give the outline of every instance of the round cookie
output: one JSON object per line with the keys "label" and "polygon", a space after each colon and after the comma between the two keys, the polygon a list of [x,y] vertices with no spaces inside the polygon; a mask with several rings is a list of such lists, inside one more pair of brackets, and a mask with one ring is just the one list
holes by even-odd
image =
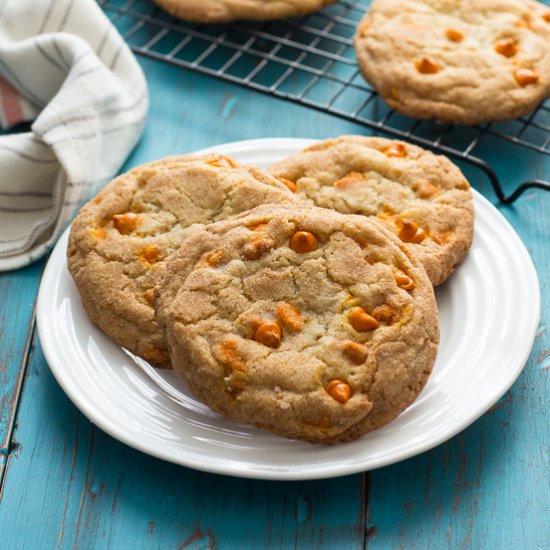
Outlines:
{"label": "round cookie", "polygon": [[354,40],[359,66],[365,78],[391,107],[406,115],[424,119],[435,118],[446,122],[469,125],[518,117],[534,109],[542,100],[550,95],[550,8],[532,0],[407,0],[374,0],[359,26]]}
{"label": "round cookie", "polygon": [[169,262],[156,301],[159,324],[166,332],[173,365],[194,395],[220,413],[287,437],[311,441],[335,442],[351,440],[388,423],[411,404],[426,383],[436,357],[439,334],[437,311],[432,286],[420,264],[393,235],[377,222],[361,216],[348,216],[330,210],[292,204],[261,206],[234,219],[205,226],[189,237]]}
{"label": "round cookie", "polygon": [[153,0],[161,7],[173,15],[184,20],[205,23],[220,23],[243,19],[254,20],[267,20],[278,19],[307,14],[320,10],[325,6],[334,2],[336,0],[203,0],[199,2],[195,0]]}
{"label": "round cookie", "polygon": [[434,286],[444,282],[456,266],[464,260],[473,238],[473,209],[471,192],[468,183],[458,168],[449,160],[413,145],[375,137],[343,136],[336,139],[323,141],[277,163],[270,168],[271,173],[288,180],[288,184],[296,188],[296,196],[322,207],[333,209],[346,214],[360,214],[377,218],[391,231],[398,236],[420,260]]}
{"label": "round cookie", "polygon": [[263,203],[293,200],[293,195],[280,181],[256,168],[239,164],[228,157],[213,154],[203,156],[195,155],[174,156],[139,166],[113,180],[93,199],[83,207],[71,227],[68,250],[68,266],[80,294],[84,308],[92,320],[117,343],[157,366],[170,366],[164,338],[156,322],[153,308],[155,287],[169,255],[178,249],[185,235],[192,230],[192,225],[224,219]]}

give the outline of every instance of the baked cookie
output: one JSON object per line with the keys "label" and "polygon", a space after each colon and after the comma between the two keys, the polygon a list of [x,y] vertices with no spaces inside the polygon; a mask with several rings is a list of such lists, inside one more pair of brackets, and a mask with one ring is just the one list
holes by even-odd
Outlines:
{"label": "baked cookie", "polygon": [[429,376],[436,356],[439,334],[437,312],[433,288],[420,264],[393,235],[375,221],[361,216],[349,216],[325,209],[292,204],[263,206],[232,219],[203,227],[192,234],[171,259],[157,294],[157,317],[166,333],[173,365],[186,382],[191,392],[213,409],[232,418],[245,421],[282,436],[311,441],[337,442],[354,439],[391,421],[415,399]]}
{"label": "baked cookie", "polygon": [[355,38],[355,45],[360,68],[365,78],[391,107],[406,115],[424,119],[435,118],[446,122],[469,125],[518,117],[534,109],[542,100],[550,95],[550,8],[532,0],[374,0],[359,26]]}
{"label": "baked cookie", "polygon": [[288,185],[296,187],[296,196],[325,208],[330,208],[346,214],[360,214],[377,218],[403,241],[422,263],[434,285],[441,284],[464,259],[471,244],[473,236],[473,209],[471,193],[468,183],[458,168],[444,156],[439,156],[413,145],[375,137],[344,136],[316,144],[272,166],[269,171],[288,181]]}
{"label": "baked cookie", "polygon": [[293,195],[281,182],[256,168],[242,165],[225,156],[211,154],[206,156],[190,155],[171,157],[139,166],[115,179],[84,207],[72,224],[68,249],[68,266],[80,294],[84,308],[92,320],[117,343],[158,366],[170,366],[164,338],[156,323],[153,308],[155,287],[169,255],[178,249],[182,240],[192,225],[224,219],[262,203],[293,200]]}
{"label": "baked cookie", "polygon": [[207,23],[219,23],[243,19],[254,20],[267,20],[278,19],[307,14],[320,10],[325,6],[334,2],[336,0],[203,0],[199,1],[193,0],[153,0],[161,7],[176,17],[189,21]]}

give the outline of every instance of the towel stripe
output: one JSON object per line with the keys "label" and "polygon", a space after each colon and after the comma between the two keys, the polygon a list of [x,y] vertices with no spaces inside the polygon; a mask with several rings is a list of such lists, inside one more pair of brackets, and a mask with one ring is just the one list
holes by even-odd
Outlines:
{"label": "towel stripe", "polygon": [[63,17],[62,22],[58,30],[58,32],[59,32],[63,30],[67,22],[69,15],[74,4],[74,0],[70,0],[70,2],[65,12]]}
{"label": "towel stripe", "polygon": [[65,68],[49,55],[43,48],[38,41],[35,41],[35,43],[36,47],[41,54],[51,63],[59,69],[63,71]]}
{"label": "towel stripe", "polygon": [[16,156],[28,161],[40,164],[54,164],[58,162],[58,160],[53,154],[51,159],[44,159],[36,157],[18,149],[9,145],[5,143],[0,143],[0,150],[8,151]]}

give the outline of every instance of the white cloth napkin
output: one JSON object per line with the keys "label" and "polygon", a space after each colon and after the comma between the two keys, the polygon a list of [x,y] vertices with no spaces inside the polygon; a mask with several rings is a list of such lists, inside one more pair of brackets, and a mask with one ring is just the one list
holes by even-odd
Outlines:
{"label": "white cloth napkin", "polygon": [[126,44],[94,0],[0,0],[0,122],[5,129],[23,121],[33,121],[31,131],[0,136],[0,271],[14,269],[30,263],[46,253],[83,203],[118,171],[142,133],[148,106],[147,88],[143,73]]}

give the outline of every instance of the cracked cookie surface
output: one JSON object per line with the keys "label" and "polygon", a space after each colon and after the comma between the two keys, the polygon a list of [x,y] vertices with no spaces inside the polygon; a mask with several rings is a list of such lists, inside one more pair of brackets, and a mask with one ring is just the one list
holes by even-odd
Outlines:
{"label": "cracked cookie surface", "polygon": [[550,94],[550,8],[532,0],[462,0],[375,0],[359,25],[355,38],[355,45],[359,66],[365,78],[391,107],[403,114],[419,118],[435,118],[446,122],[469,125],[518,117],[529,112]]}
{"label": "cracked cookie surface", "polygon": [[169,366],[169,359],[163,334],[159,329],[154,316],[154,289],[164,268],[166,258],[178,249],[185,235],[196,225],[224,219],[263,203],[293,200],[293,195],[282,182],[256,168],[242,165],[227,157],[212,154],[175,156],[139,166],[113,180],[97,196],[84,206],[71,227],[68,250],[68,267],[79,291],[83,305],[91,319],[116,342],[157,366]]}
{"label": "cracked cookie surface", "polygon": [[280,19],[293,16],[308,14],[320,10],[325,6],[334,2],[336,0],[202,0],[198,2],[194,0],[153,0],[160,6],[175,16],[190,21],[208,23],[219,23],[243,19],[256,20],[263,20]]}
{"label": "cracked cookie surface", "polygon": [[288,181],[295,188],[295,196],[325,208],[333,209],[345,214],[359,214],[376,218],[401,239],[420,260],[434,285],[441,284],[464,259],[472,242],[474,218],[471,191],[468,183],[458,168],[444,156],[439,156],[410,144],[372,137],[344,136],[336,139],[322,141],[269,167],[272,173]]}
{"label": "cracked cookie surface", "polygon": [[428,379],[438,350],[439,328],[433,288],[423,268],[398,240],[377,222],[361,216],[348,216],[324,209],[297,204],[261,206],[232,219],[205,226],[193,233],[171,259],[157,291],[156,307],[159,324],[166,332],[173,364],[194,395],[218,412],[284,436],[310,441],[335,442],[351,440],[390,422],[416,398]]}

